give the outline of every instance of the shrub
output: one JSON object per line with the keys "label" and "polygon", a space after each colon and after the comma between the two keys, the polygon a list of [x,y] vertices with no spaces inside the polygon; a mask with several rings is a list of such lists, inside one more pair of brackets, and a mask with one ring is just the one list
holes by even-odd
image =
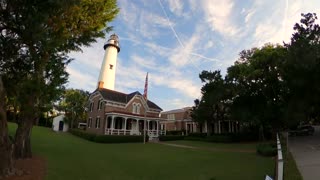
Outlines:
{"label": "shrub", "polygon": [[256,150],[259,155],[266,156],[273,156],[277,155],[277,149],[275,144],[273,143],[265,143],[261,144],[258,144]]}
{"label": "shrub", "polygon": [[191,136],[187,136],[183,139],[185,140],[196,141],[205,141],[205,137],[197,137]]}
{"label": "shrub", "polygon": [[233,137],[231,134],[227,135],[228,134],[222,134],[220,135],[215,135],[209,136],[205,138],[205,141],[210,142],[224,142],[222,143],[234,142]]}
{"label": "shrub", "polygon": [[[82,138],[87,140],[99,143],[120,143],[139,142],[143,142],[143,136],[134,136],[126,135],[122,136],[114,135],[98,135],[90,133],[88,133],[82,130],[74,129],[72,129],[68,131],[74,135]],[[146,141],[148,141],[148,136],[146,136]]]}
{"label": "shrub", "polygon": [[185,132],[184,131],[180,130],[174,130],[172,131],[166,131],[166,135],[181,135]]}
{"label": "shrub", "polygon": [[159,140],[162,141],[171,141],[180,140],[184,140],[185,136],[173,135],[166,135],[164,136],[159,136]]}
{"label": "shrub", "polygon": [[116,135],[99,135],[94,138],[94,142],[101,143],[121,143],[138,142],[143,142],[143,136],[139,136],[123,135],[120,136]]}
{"label": "shrub", "polygon": [[202,138],[207,136],[207,133],[189,133],[188,136],[193,137],[202,137]]}

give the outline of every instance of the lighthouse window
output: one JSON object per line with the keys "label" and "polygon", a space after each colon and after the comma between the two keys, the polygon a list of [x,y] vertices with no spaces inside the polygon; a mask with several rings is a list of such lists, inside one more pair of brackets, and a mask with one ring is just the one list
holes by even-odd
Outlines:
{"label": "lighthouse window", "polygon": [[110,65],[110,69],[113,69],[113,65],[111,63]]}

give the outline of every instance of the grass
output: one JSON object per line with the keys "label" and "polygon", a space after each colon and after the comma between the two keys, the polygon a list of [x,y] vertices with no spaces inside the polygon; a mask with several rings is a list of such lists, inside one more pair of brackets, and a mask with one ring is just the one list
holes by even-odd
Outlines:
{"label": "grass", "polygon": [[228,149],[232,150],[233,148],[236,152],[236,150],[243,150],[254,151],[255,153],[256,149],[257,143],[215,143],[199,141],[169,141],[164,143],[169,143],[182,145],[191,146],[202,148],[203,148],[221,149],[221,150]]}
{"label": "grass", "polygon": [[[32,141],[33,153],[47,158],[48,167],[46,179],[51,180],[77,179],[80,180],[93,179],[98,180],[113,179],[111,180],[124,179],[129,180],[134,179],[145,180],[171,179],[224,180],[243,179],[250,180],[263,179],[266,174],[272,175],[274,168],[274,159],[258,156],[254,153],[244,153],[217,151],[208,151],[197,149],[187,149],[157,144],[148,143],[144,145],[139,143],[117,144],[100,144],[87,141],[66,133],[56,133],[47,128],[38,127],[34,127],[32,131]],[[9,124],[10,132],[12,134],[15,128],[15,124]],[[238,148],[236,144],[234,147],[228,145],[222,148]],[[224,146],[222,143],[215,146]],[[183,142],[189,143],[187,140]]]}
{"label": "grass", "polygon": [[280,140],[281,141],[282,149],[284,160],[284,179],[295,180],[303,180],[303,178],[300,172],[292,155],[290,151],[287,154],[287,146],[285,137],[282,136]]}

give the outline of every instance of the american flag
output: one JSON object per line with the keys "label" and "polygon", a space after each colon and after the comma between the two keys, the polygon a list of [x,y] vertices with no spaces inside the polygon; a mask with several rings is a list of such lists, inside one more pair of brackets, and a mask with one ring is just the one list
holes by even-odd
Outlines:
{"label": "american flag", "polygon": [[148,91],[147,93],[148,89],[148,73],[147,73],[145,81],[144,94],[143,95],[145,99],[147,99],[147,95]]}

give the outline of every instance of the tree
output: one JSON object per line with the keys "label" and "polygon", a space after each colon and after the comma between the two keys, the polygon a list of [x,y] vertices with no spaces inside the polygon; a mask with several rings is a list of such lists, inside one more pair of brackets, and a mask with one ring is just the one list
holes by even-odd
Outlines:
{"label": "tree", "polygon": [[86,116],[85,107],[88,100],[89,94],[89,92],[81,90],[75,89],[66,89],[64,93],[62,99],[59,103],[58,108],[58,110],[66,112],[65,113],[65,120],[70,123],[70,128],[74,128],[74,125],[78,123],[79,122],[84,121],[86,120]]}
{"label": "tree", "polygon": [[319,80],[320,78],[320,29],[319,24],[316,24],[317,17],[315,13],[309,13],[305,14],[301,14],[302,16],[300,23],[296,23],[293,28],[295,31],[292,36],[291,42],[285,45],[288,51],[288,55],[284,65],[283,74],[283,78],[287,85],[289,90],[288,96],[286,98],[287,103],[286,110],[286,117],[287,121],[294,121],[299,122],[304,121],[308,122],[315,119],[320,116],[319,112],[320,92]]}
{"label": "tree", "polygon": [[[220,73],[220,71],[212,71],[214,72],[207,71],[203,71],[199,76],[202,82],[205,83],[201,89],[202,96],[201,100],[195,100],[195,106],[193,107],[192,114],[193,119],[202,124],[206,123],[207,127],[212,123],[216,122],[219,120],[224,120],[226,115],[227,103],[226,104],[229,91],[228,90],[228,86],[225,82]],[[209,131],[207,131],[207,135],[210,135]]]}
{"label": "tree", "polygon": [[263,134],[264,128],[270,126],[274,129],[279,128],[283,126],[282,117],[283,96],[286,91],[281,75],[281,66],[286,56],[286,49],[278,45],[276,46],[268,44],[261,48],[254,48],[250,50],[245,50],[240,53],[240,59],[232,66],[228,68],[227,80],[235,86],[236,91],[231,108],[232,115],[233,119],[248,123],[261,129],[261,138],[263,139]]}
{"label": "tree", "polygon": [[[20,107],[21,120],[19,123],[15,138],[14,148],[15,156],[18,158],[31,157],[31,151],[30,138],[32,125],[39,115],[39,110],[42,105],[48,103],[56,98],[66,82],[66,75],[65,68],[71,59],[66,55],[69,51],[80,51],[82,46],[87,46],[94,42],[96,38],[104,37],[105,32],[112,29],[107,23],[113,20],[118,12],[118,9],[115,0],[106,1],[102,0],[91,1],[87,0],[56,1],[44,0],[33,0],[29,1],[17,0],[3,0],[0,5],[0,13],[1,47],[9,51],[1,54],[0,67],[0,74],[5,77],[4,88],[12,90],[19,101]],[[8,44],[13,50],[5,48]],[[15,86],[10,86],[11,82],[15,82]]]}

